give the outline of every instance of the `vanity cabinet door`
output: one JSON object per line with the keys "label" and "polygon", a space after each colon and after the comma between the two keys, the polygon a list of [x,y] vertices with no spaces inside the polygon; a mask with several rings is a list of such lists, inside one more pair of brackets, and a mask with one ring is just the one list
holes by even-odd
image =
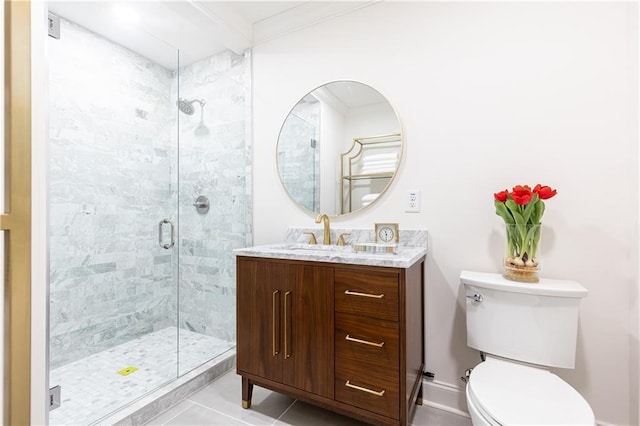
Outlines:
{"label": "vanity cabinet door", "polygon": [[282,334],[283,310],[283,295],[287,290],[287,286],[292,280],[293,271],[289,265],[285,264],[251,260],[238,257],[237,280],[237,365],[238,371],[245,372],[278,382],[283,382],[283,338]]}
{"label": "vanity cabinet door", "polygon": [[294,281],[288,290],[283,294],[283,319],[284,383],[311,393],[333,399],[334,391],[334,352],[333,348],[334,340],[333,268],[299,264],[294,266]]}

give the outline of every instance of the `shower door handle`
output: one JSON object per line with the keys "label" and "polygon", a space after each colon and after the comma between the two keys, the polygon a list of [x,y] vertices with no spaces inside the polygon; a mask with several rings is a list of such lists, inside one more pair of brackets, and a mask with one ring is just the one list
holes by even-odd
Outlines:
{"label": "shower door handle", "polygon": [[[168,249],[173,247],[175,243],[175,227],[172,221],[166,218],[159,222],[158,231],[158,242],[161,247],[165,249]],[[170,231],[170,243],[163,243],[163,225],[168,223],[171,226]]]}

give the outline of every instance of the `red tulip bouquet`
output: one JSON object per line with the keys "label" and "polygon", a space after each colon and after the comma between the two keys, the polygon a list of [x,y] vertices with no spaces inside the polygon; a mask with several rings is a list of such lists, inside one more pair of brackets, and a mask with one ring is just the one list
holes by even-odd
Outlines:
{"label": "red tulip bouquet", "polygon": [[[507,255],[505,259],[505,268],[510,269],[520,269],[524,268],[538,270],[537,250],[539,246],[541,221],[545,210],[544,200],[551,198],[556,195],[557,191],[548,186],[537,184],[532,191],[528,185],[516,185],[511,192],[505,190],[494,194],[496,214],[503,218],[507,231]],[[523,276],[523,281],[533,281]],[[507,277],[521,280],[516,277]]]}

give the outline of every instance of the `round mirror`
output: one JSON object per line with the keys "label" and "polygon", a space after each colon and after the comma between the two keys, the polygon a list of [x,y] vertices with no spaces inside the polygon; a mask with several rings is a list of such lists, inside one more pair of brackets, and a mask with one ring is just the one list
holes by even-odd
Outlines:
{"label": "round mirror", "polygon": [[301,207],[312,212],[339,215],[357,211],[374,203],[389,186],[397,171],[402,152],[402,139],[399,119],[389,102],[378,91],[367,85],[353,81],[337,81],[320,86],[303,97],[290,111],[281,128],[277,146],[277,167],[282,184],[292,199]]}

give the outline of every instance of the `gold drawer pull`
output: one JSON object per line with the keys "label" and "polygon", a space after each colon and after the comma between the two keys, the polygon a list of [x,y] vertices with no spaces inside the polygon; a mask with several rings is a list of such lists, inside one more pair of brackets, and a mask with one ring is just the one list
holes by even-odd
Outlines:
{"label": "gold drawer pull", "polygon": [[284,328],[285,326],[284,335],[284,348],[285,358],[289,358],[292,356],[289,352],[289,347],[288,343],[290,334],[291,327],[290,326],[287,311],[288,313],[288,298],[292,292],[287,291],[284,296]]}
{"label": "gold drawer pull", "polygon": [[381,348],[384,344],[384,341],[379,343],[372,342],[355,338],[350,336],[351,335],[346,335],[345,340],[351,341],[377,347]]}
{"label": "gold drawer pull", "polygon": [[279,322],[279,308],[276,314],[276,303],[279,292],[279,290],[275,290],[272,295],[272,352],[273,356],[278,355],[279,351],[276,345],[276,329],[279,329],[279,323],[277,327],[275,322]]}
{"label": "gold drawer pull", "polygon": [[377,295],[365,293],[350,291],[352,290],[345,290],[345,294],[350,295],[366,297],[380,299],[384,297],[384,294],[379,294]]}
{"label": "gold drawer pull", "polygon": [[386,390],[379,391],[379,392],[369,389],[355,385],[351,384],[349,380],[347,380],[345,384],[345,386],[361,391],[375,395],[380,397],[384,395],[385,391]]}

